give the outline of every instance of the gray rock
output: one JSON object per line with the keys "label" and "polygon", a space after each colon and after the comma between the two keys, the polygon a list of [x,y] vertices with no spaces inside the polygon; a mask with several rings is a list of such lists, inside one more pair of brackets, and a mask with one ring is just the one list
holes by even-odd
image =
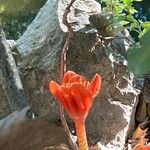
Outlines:
{"label": "gray rock", "polygon": [[25,120],[26,116],[28,110],[29,112],[30,107],[29,106],[24,108],[20,111],[15,111],[6,117],[0,120],[0,131],[2,132],[6,132],[7,131],[8,133],[8,130],[12,125],[22,121]]}

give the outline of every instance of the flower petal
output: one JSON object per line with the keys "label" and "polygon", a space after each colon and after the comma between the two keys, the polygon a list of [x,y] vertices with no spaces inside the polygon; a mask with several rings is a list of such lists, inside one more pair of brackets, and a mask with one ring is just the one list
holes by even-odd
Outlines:
{"label": "flower petal", "polygon": [[49,84],[49,91],[54,95],[56,95],[60,86],[59,84],[52,80],[51,80]]}
{"label": "flower petal", "polygon": [[101,79],[100,75],[96,74],[92,80],[89,86],[89,90],[91,91],[92,95],[93,98],[97,96],[100,90],[101,84]]}
{"label": "flower petal", "polygon": [[64,77],[62,81],[62,83],[67,83],[70,78],[74,75],[76,75],[76,73],[72,71],[67,71],[64,75]]}
{"label": "flower petal", "polygon": [[68,113],[73,120],[74,117],[74,115],[75,117],[78,112],[76,105],[73,100],[70,94],[70,92],[69,88],[64,87],[66,86],[61,86],[60,89],[60,91],[66,100],[66,107],[65,108]]}
{"label": "flower petal", "polygon": [[67,105],[65,97],[64,98],[63,94],[60,89],[61,89],[61,85],[60,87],[59,84],[53,81],[50,81],[49,85],[49,89],[50,91],[57,99],[64,107],[67,107]]}
{"label": "flower petal", "polygon": [[77,75],[74,75],[70,78],[68,82],[71,83],[77,82],[81,84],[84,83],[86,83],[87,82],[85,78],[82,76],[75,74]]}
{"label": "flower petal", "polygon": [[70,86],[71,94],[78,108],[80,113],[79,117],[81,117],[81,114],[84,119],[86,118],[89,111],[91,107],[92,103],[92,96],[88,89],[81,84],[77,83],[75,85],[74,83],[71,87]]}

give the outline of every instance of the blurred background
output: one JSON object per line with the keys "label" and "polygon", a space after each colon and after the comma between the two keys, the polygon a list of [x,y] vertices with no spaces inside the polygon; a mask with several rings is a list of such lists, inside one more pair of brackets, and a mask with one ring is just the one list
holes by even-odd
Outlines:
{"label": "blurred background", "polygon": [[[38,12],[40,8],[44,5],[47,0],[0,0],[0,27],[2,27],[5,32],[7,36],[7,39],[13,39],[15,40],[19,38],[27,28],[28,26],[32,21]],[[134,15],[135,18],[144,21],[150,20],[150,1],[148,0],[144,0],[140,2],[134,2],[134,6],[138,11],[138,13]],[[136,33],[132,35],[137,37]]]}
{"label": "blurred background", "polygon": [[5,32],[6,36],[7,34],[7,39],[18,39],[23,33],[26,29],[27,27],[32,21],[35,17],[39,10],[45,3],[48,0],[0,0],[0,27],[2,27]]}

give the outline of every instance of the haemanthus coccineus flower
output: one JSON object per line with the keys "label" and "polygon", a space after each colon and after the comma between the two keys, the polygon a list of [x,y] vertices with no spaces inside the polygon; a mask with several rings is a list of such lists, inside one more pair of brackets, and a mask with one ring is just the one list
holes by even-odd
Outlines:
{"label": "haemanthus coccineus flower", "polygon": [[64,75],[61,85],[60,85],[54,81],[50,81],[49,87],[51,92],[58,100],[64,107],[67,112],[69,115],[74,121],[79,120],[85,120],[88,114],[93,102],[93,98],[97,96],[99,92],[101,84],[101,79],[100,75],[96,74],[92,80],[91,82],[87,81],[83,76],[79,75],[72,71],[67,71]]}
{"label": "haemanthus coccineus flower", "polygon": [[72,71],[68,71],[68,72],[64,74],[64,77],[62,81],[61,85],[60,85],[54,81],[50,81],[49,87],[51,92],[58,100],[64,107],[67,112],[68,112],[69,116],[73,119],[75,123],[76,131],[78,139],[79,147],[80,150],[88,150],[88,146],[86,134],[85,125],[85,120],[88,114],[93,102],[93,98],[97,96],[99,92],[101,84],[101,78],[97,73],[94,77],[91,82],[87,81],[83,76],[79,75]]}

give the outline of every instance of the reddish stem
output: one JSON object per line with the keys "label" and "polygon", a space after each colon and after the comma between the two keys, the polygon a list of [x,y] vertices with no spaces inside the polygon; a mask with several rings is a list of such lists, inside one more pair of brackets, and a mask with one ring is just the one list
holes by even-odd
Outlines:
{"label": "reddish stem", "polygon": [[[62,105],[60,103],[59,105],[60,116],[61,118],[62,124],[64,128],[64,129],[68,135],[69,139],[69,141],[73,149],[76,150],[78,149],[76,143],[73,142],[73,138],[68,127],[67,123],[65,119],[64,113],[64,109]],[[66,54],[68,49],[69,43],[69,39],[68,37],[65,43],[61,54],[60,63],[60,82],[62,81],[64,74],[66,71]]]}
{"label": "reddish stem", "polygon": [[[66,71],[66,55],[69,45],[70,38],[73,38],[73,34],[74,32],[69,23],[67,19],[67,15],[69,14],[70,10],[70,9],[72,5],[75,1],[76,0],[71,0],[71,1],[67,7],[66,8],[63,15],[63,19],[62,21],[65,26],[66,24],[66,26],[68,29],[68,37],[66,41],[61,54],[60,63],[60,82],[62,81],[64,74]],[[70,144],[71,144],[73,149],[76,150],[78,149],[76,143],[73,142],[73,139],[69,129],[67,123],[65,119],[63,106],[60,103],[59,107],[61,119],[63,125],[65,130],[67,133],[69,137]]]}
{"label": "reddish stem", "polygon": [[64,74],[66,71],[66,54],[68,49],[69,43],[69,39],[68,37],[65,43],[61,53],[60,64],[60,83],[62,81]]}

